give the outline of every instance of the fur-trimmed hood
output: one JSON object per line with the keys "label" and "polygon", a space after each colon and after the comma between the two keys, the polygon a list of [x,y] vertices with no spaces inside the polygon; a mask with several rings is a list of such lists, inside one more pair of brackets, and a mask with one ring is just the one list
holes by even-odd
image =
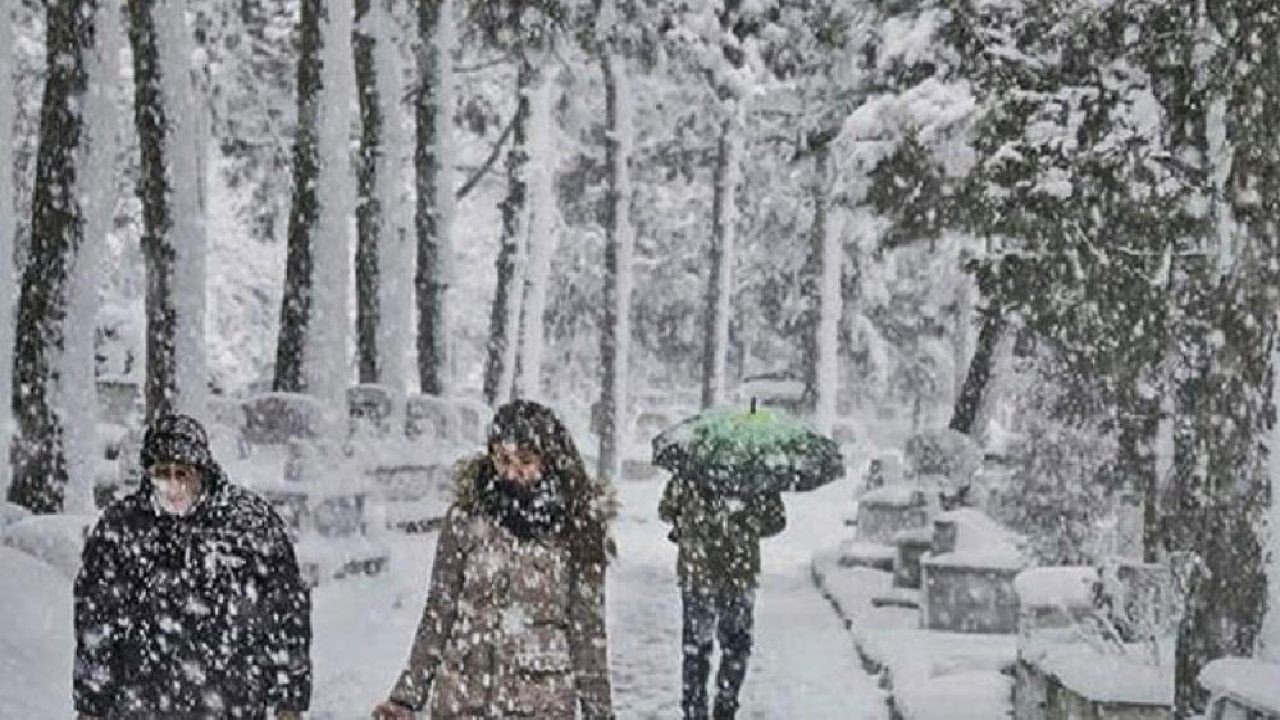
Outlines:
{"label": "fur-trimmed hood", "polygon": [[[571,512],[566,535],[580,534],[594,527],[601,533],[607,556],[616,554],[615,544],[610,536],[609,527],[617,512],[617,500],[613,488],[591,477],[585,470],[579,458],[573,458],[561,469],[564,491],[575,496],[566,499]],[[461,458],[455,465],[453,471],[454,493],[454,505],[460,511],[469,515],[476,515],[483,512],[481,493],[486,474],[492,472],[490,461],[485,453],[478,453]]]}

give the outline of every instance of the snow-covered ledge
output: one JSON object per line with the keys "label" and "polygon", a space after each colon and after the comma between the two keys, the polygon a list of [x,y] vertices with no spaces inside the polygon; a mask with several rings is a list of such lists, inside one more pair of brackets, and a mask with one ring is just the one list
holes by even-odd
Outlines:
{"label": "snow-covered ledge", "polygon": [[[1019,635],[1015,690],[1015,717],[1031,719],[1059,717],[1138,719],[1171,718],[1175,677],[1169,662],[1172,658],[1172,637],[1153,637],[1147,642],[1120,643],[1115,635],[1121,625],[1103,607],[1100,598],[1108,593],[1123,606],[1130,588],[1108,588],[1108,573],[1086,566],[1032,568],[1021,572],[1015,580],[1019,603]],[[1132,573],[1121,573],[1133,583],[1151,578],[1138,578]],[[1144,628],[1157,629],[1153,623],[1140,623]],[[1109,632],[1097,632],[1104,626]]]}

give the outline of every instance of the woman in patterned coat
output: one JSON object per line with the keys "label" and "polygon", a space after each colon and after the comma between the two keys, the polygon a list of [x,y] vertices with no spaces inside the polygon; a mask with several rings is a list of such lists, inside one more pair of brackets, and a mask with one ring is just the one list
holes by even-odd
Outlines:
{"label": "woman in patterned coat", "polygon": [[487,454],[462,461],[455,472],[456,496],[439,537],[425,609],[405,668],[386,701],[376,707],[372,716],[381,720],[408,720],[430,702],[431,718],[531,717],[566,718],[613,718],[605,625],[605,570],[609,553],[607,524],[614,507],[604,487],[590,479],[564,425],[548,408],[532,402],[516,401],[498,409],[490,428]]}

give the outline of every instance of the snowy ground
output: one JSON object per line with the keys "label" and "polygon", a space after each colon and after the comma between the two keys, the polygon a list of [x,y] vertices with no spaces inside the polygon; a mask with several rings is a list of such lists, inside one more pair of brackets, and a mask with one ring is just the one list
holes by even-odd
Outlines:
{"label": "snowy ground", "polygon": [[[757,600],[757,641],[744,691],[742,718],[781,718],[883,720],[886,716],[883,694],[862,670],[851,641],[827,602],[810,583],[809,569],[813,548],[829,546],[843,533],[839,518],[847,509],[849,494],[844,481],[815,493],[786,496],[790,527],[782,536],[764,542],[762,587]],[[436,535],[385,535],[393,554],[390,572],[375,578],[350,579],[325,585],[313,593],[315,687],[312,716],[316,720],[354,720],[367,716],[374,703],[384,697],[405,659],[423,601]],[[661,484],[656,481],[623,483],[619,489],[621,508],[615,532],[620,552],[609,577],[609,626],[616,709],[620,718],[670,718],[679,716],[679,602],[674,573],[674,549],[655,513]],[[7,609],[0,617],[0,717],[38,720],[70,717],[71,595],[68,574],[15,549],[0,548],[0,605]]]}
{"label": "snowy ground", "polygon": [[[787,496],[791,528],[779,538],[765,542],[762,586],[757,605],[757,644],[744,690],[742,718],[877,720],[886,717],[882,693],[861,669],[849,637],[809,579],[811,548],[830,543],[830,534],[840,532],[839,518],[849,494],[840,485],[805,496]],[[616,710],[621,718],[670,718],[679,716],[679,601],[675,583],[673,546],[665,540],[666,529],[655,517],[660,484],[647,482],[620,485],[621,510],[615,532],[620,552],[609,579],[609,625]],[[434,536],[393,536],[393,570],[388,576],[321,587],[315,594],[315,635],[316,690],[312,718],[346,720],[363,716],[389,688],[405,658],[424,595]]]}

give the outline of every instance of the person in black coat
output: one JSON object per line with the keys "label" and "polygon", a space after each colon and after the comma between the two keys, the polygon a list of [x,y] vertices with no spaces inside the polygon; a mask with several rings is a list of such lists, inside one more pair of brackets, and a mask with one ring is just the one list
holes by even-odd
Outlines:
{"label": "person in black coat", "polygon": [[311,690],[310,639],[310,599],[282,520],[261,497],[230,483],[211,455],[204,429],[191,417],[170,414],[155,421],[145,435],[140,459],[145,474],[138,490],[108,505],[87,539],[74,589],[76,651],[73,672],[74,706],[80,718],[164,718],[177,717],[266,718],[273,708],[277,719],[296,718],[308,708]]}

